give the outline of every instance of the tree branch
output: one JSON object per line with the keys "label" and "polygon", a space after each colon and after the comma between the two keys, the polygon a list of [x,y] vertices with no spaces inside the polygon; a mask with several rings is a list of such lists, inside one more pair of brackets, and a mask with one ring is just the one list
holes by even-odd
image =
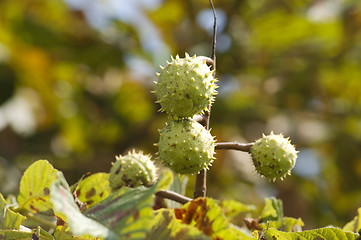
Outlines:
{"label": "tree branch", "polygon": [[172,200],[182,204],[184,204],[190,201],[192,201],[192,199],[177,193],[169,190],[161,190],[156,193],[156,196]]}
{"label": "tree branch", "polygon": [[206,169],[202,169],[196,176],[195,186],[194,197],[195,198],[201,197],[205,197],[206,195],[207,188],[206,185],[206,173],[207,175]]}
{"label": "tree branch", "polygon": [[220,143],[215,143],[215,149],[218,150],[228,149],[229,150],[236,150],[246,152],[250,152],[250,150],[254,143],[247,143],[229,142],[218,142]]}
{"label": "tree branch", "polygon": [[209,0],[213,13],[214,17],[213,33],[212,46],[211,59],[212,59],[214,63],[213,64],[213,68],[214,72],[216,70],[216,66],[215,61],[216,63],[216,57],[215,53],[216,49],[216,36],[217,24],[217,20],[215,8],[213,4],[212,0]]}
{"label": "tree branch", "polygon": [[[204,169],[197,174],[195,183],[194,198],[203,197],[205,197],[207,188],[206,187],[206,170]],[[216,31],[217,25],[216,18],[216,14],[214,6],[212,0],[209,0],[213,12],[214,18],[213,35],[212,42],[211,61],[208,61],[208,64],[212,63],[211,64],[211,69],[214,70],[213,74],[215,77],[216,63],[216,58],[215,54],[216,44]],[[208,111],[204,114],[202,119],[201,124],[206,127],[207,131],[209,128],[209,124],[211,109],[211,105],[208,106]],[[206,61],[207,62],[207,58]]]}

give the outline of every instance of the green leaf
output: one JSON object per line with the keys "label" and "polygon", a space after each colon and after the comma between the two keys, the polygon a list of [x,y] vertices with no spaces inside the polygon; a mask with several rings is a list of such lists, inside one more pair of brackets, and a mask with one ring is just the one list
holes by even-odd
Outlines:
{"label": "green leaf", "polygon": [[174,214],[171,210],[167,209],[161,209],[157,211],[153,221],[153,225],[151,231],[147,235],[146,240],[157,240],[161,239],[174,240],[198,240],[202,239],[206,240],[210,240],[212,238],[205,235],[199,230],[196,227],[185,224],[183,224],[175,218]]}
{"label": "green leaf", "polygon": [[20,192],[17,198],[18,203],[20,208],[25,209],[29,211],[37,213],[46,211],[53,208],[49,200],[50,196],[50,187],[53,182],[57,179],[57,171],[48,161],[44,160],[38,160],[28,167],[20,181]]}
{"label": "green leaf", "polygon": [[86,204],[88,208],[100,202],[110,195],[111,191],[108,178],[109,178],[109,174],[107,173],[95,173],[81,180],[78,184],[75,191],[76,193],[77,198],[82,202]]}
{"label": "green leaf", "polygon": [[81,236],[74,236],[72,232],[68,230],[70,229],[69,228],[65,226],[58,226],[53,234],[56,240],[77,240],[82,239],[86,240],[89,239],[94,240],[94,237],[89,235]]}
{"label": "green leaf", "polygon": [[358,215],[354,217],[354,219],[350,222],[346,224],[343,228],[344,231],[352,231],[350,232],[360,233],[361,229],[361,208],[358,208]]}
{"label": "green leaf", "polygon": [[237,235],[230,231],[230,225],[229,221],[225,216],[222,209],[218,205],[215,200],[208,198],[198,198],[191,201],[186,204],[180,209],[174,209],[176,218],[180,220],[183,223],[188,224],[197,228],[203,232],[206,236],[211,236],[215,239],[228,239],[226,240],[238,239]]}
{"label": "green leaf", "polygon": [[265,198],[265,206],[262,212],[261,217],[262,221],[264,222],[272,220],[282,220],[284,215],[283,212],[283,204],[281,200],[277,199],[272,197],[273,198]]}
{"label": "green leaf", "polygon": [[0,239],[13,240],[20,240],[24,239],[31,240],[34,233],[30,232],[15,230],[0,230]]}
{"label": "green leaf", "polygon": [[296,232],[301,231],[303,226],[304,226],[303,220],[299,218],[297,219],[289,217],[284,217],[283,219],[272,221],[268,221],[265,223],[260,223],[259,226],[263,229],[265,229],[269,227],[275,228],[282,231],[287,232]]}
{"label": "green leaf", "polygon": [[[106,239],[144,239],[151,226],[152,221],[154,217],[152,208],[153,202],[153,196],[159,186],[156,184],[149,188],[142,187],[134,188],[123,188],[107,197],[106,199],[81,213],[73,198],[68,185],[61,172],[58,172],[58,180],[53,183],[51,187],[51,201],[54,206],[54,210],[57,216],[61,217],[68,225],[73,234],[81,236],[90,235],[94,237],[102,237]],[[169,181],[166,173],[166,176],[159,181],[162,185]]]}
{"label": "green leaf", "polygon": [[94,237],[108,237],[108,239],[117,239],[115,235],[109,231],[106,227],[95,221],[83,215],[80,211],[74,200],[69,187],[62,173],[58,172],[57,176],[57,180],[52,183],[51,188],[51,194],[50,199],[54,207],[54,211],[56,215],[60,217],[67,223],[73,234],[81,236],[84,235],[91,235]]}
{"label": "green leaf", "polygon": [[342,229],[330,227],[325,227],[327,228],[322,228],[308,231],[288,233],[280,231],[274,228],[270,228],[266,230],[265,229],[264,236],[267,240],[352,240],[356,239],[359,235],[355,233],[344,231]]}
{"label": "green leaf", "polygon": [[14,229],[18,230],[23,221],[27,218],[18,213],[13,212],[6,203],[5,199],[4,199],[2,194],[0,192],[0,229]]}
{"label": "green leaf", "polygon": [[152,207],[153,205],[153,197],[156,192],[161,189],[167,189],[172,181],[172,171],[164,171],[156,184],[149,188],[142,187],[132,188],[123,188],[112,194],[106,199],[100,203],[85,211],[84,214],[89,217],[100,222],[105,226],[112,230],[120,239],[144,239],[151,228],[154,216]]}
{"label": "green leaf", "polygon": [[133,188],[125,188],[118,191],[112,194],[105,200],[89,209],[84,212],[85,215],[99,222],[114,232],[120,239],[144,239],[147,233],[151,227],[151,223],[154,216],[152,207],[153,203],[153,195],[158,187],[154,185],[150,188],[141,187]]}
{"label": "green leaf", "polygon": [[271,197],[273,198],[265,198],[265,205],[261,215],[261,218],[259,222],[259,226],[264,229],[270,227],[287,232],[296,231],[301,231],[304,224],[302,220],[288,217],[284,217],[283,208],[283,204],[281,200]]}
{"label": "green leaf", "polygon": [[232,218],[236,216],[241,213],[245,213],[250,212],[255,210],[257,208],[253,205],[250,205],[244,204],[240,202],[233,200],[223,200],[218,203],[221,208],[222,208],[224,213],[228,218]]}
{"label": "green leaf", "polygon": [[37,229],[31,230],[0,230],[0,239],[11,240],[31,240],[35,239],[44,240],[54,240],[54,237],[41,228],[39,226]]}
{"label": "green leaf", "polygon": [[46,231],[43,229],[39,227],[35,228],[37,229],[33,229],[33,234],[34,234],[40,239],[45,239],[43,240],[47,239],[46,240],[50,239],[54,240],[54,237]]}
{"label": "green leaf", "polygon": [[284,217],[283,221],[282,230],[287,232],[296,231],[301,231],[303,226],[304,226],[304,223],[301,218],[295,219],[297,218],[285,217]]}
{"label": "green leaf", "polygon": [[249,231],[249,230],[241,228],[235,225],[231,224],[230,227],[230,231],[238,237],[238,239],[245,240],[257,240],[258,238],[252,235]]}

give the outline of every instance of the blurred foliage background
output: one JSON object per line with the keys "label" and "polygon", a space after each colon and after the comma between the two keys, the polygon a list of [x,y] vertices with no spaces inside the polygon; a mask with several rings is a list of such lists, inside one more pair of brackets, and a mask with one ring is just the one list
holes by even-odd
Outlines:
{"label": "blurred foliage background", "polygon": [[[5,194],[16,193],[22,172],[32,162],[38,159],[47,159],[57,168],[63,171],[71,184],[87,172],[108,172],[115,155],[124,153],[133,148],[153,154],[158,150],[152,144],[158,141],[158,129],[163,127],[166,120],[165,114],[158,113],[159,106],[154,103],[155,97],[151,92],[160,65],[165,65],[172,55],[187,53],[210,56],[213,20],[208,0],[68,0],[64,1],[28,0],[0,0],[0,191]],[[208,196],[220,199],[234,199],[248,203],[262,204],[264,196],[275,196],[283,199],[286,216],[302,217],[308,229],[332,224],[342,226],[354,216],[361,201],[361,2],[342,0],[222,0],[215,0],[218,22],[217,55],[217,76],[219,80],[219,94],[212,110],[211,121],[212,133],[218,141],[250,142],[271,131],[289,136],[300,152],[293,174],[282,181],[271,183],[257,175],[247,153],[218,150],[216,160],[208,175]],[[194,175],[190,178],[189,193],[191,197]]]}

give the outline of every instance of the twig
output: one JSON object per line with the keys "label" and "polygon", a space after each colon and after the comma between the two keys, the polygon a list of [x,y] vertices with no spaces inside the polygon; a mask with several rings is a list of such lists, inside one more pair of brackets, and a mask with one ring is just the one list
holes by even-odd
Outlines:
{"label": "twig", "polygon": [[213,4],[212,0],[209,0],[213,13],[214,17],[213,33],[212,46],[211,59],[212,59],[214,63],[213,64],[213,69],[215,72],[216,68],[216,57],[215,53],[216,47],[216,38],[217,22],[216,13],[215,8]]}
{"label": "twig", "polygon": [[182,204],[184,204],[190,201],[192,201],[192,199],[184,196],[175,192],[168,190],[161,190],[156,193],[156,196],[172,200]]}
{"label": "twig", "polygon": [[247,143],[229,142],[218,142],[220,143],[215,143],[215,149],[218,150],[226,149],[231,150],[235,150],[247,152],[250,152],[250,150],[253,145],[253,143]]}
{"label": "twig", "polygon": [[[206,170],[204,169],[197,174],[195,184],[194,198],[203,197],[205,197],[207,188],[206,187]],[[214,70],[213,74],[215,77],[216,63],[216,58],[215,54],[216,44],[216,31],[217,25],[216,18],[216,14],[214,6],[212,0],[209,0],[213,12],[214,18],[213,34],[212,45],[211,58],[212,62],[210,61],[207,63],[211,63],[211,69]],[[211,106],[209,104],[208,109],[208,110],[203,116],[203,120],[202,118],[201,124],[206,127],[207,131],[209,128],[209,123],[211,110]]]}

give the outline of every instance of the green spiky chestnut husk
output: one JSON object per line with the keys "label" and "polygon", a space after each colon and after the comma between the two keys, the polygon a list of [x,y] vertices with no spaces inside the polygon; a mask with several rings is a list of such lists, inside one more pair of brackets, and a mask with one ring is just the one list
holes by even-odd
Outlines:
{"label": "green spiky chestnut husk", "polygon": [[163,164],[168,167],[176,173],[185,174],[194,174],[203,169],[208,169],[214,158],[214,145],[215,141],[209,131],[204,128],[201,124],[191,119],[184,119],[180,120],[175,120],[170,123],[160,131],[160,139],[158,144],[159,150],[159,156]]}
{"label": "green spiky chestnut husk", "polygon": [[274,181],[278,178],[283,179],[286,175],[290,175],[291,170],[294,166],[296,162],[297,156],[298,151],[296,151],[295,146],[291,144],[290,140],[286,138],[281,134],[274,134],[272,131],[271,134],[256,140],[250,151],[252,158],[253,162],[257,172],[261,175],[269,179]]}
{"label": "green spiky chestnut husk", "polygon": [[158,98],[157,103],[160,103],[161,107],[160,111],[164,111],[176,118],[184,118],[191,117],[196,114],[200,114],[208,110],[208,105],[212,104],[217,93],[216,89],[217,85],[215,84],[216,80],[213,75],[213,72],[205,62],[196,56],[190,57],[186,52],[185,58],[181,58],[177,55],[175,59],[172,56],[172,61],[165,67],[161,67],[161,72],[157,73],[158,77],[158,81],[156,83],[154,92]]}
{"label": "green spiky chestnut husk", "polygon": [[110,186],[113,191],[125,186],[127,187],[150,186],[155,182],[157,177],[156,172],[156,167],[151,159],[150,155],[144,155],[142,151],[138,152],[133,151],[124,156],[116,156],[116,160],[113,165],[110,171],[109,180]]}

